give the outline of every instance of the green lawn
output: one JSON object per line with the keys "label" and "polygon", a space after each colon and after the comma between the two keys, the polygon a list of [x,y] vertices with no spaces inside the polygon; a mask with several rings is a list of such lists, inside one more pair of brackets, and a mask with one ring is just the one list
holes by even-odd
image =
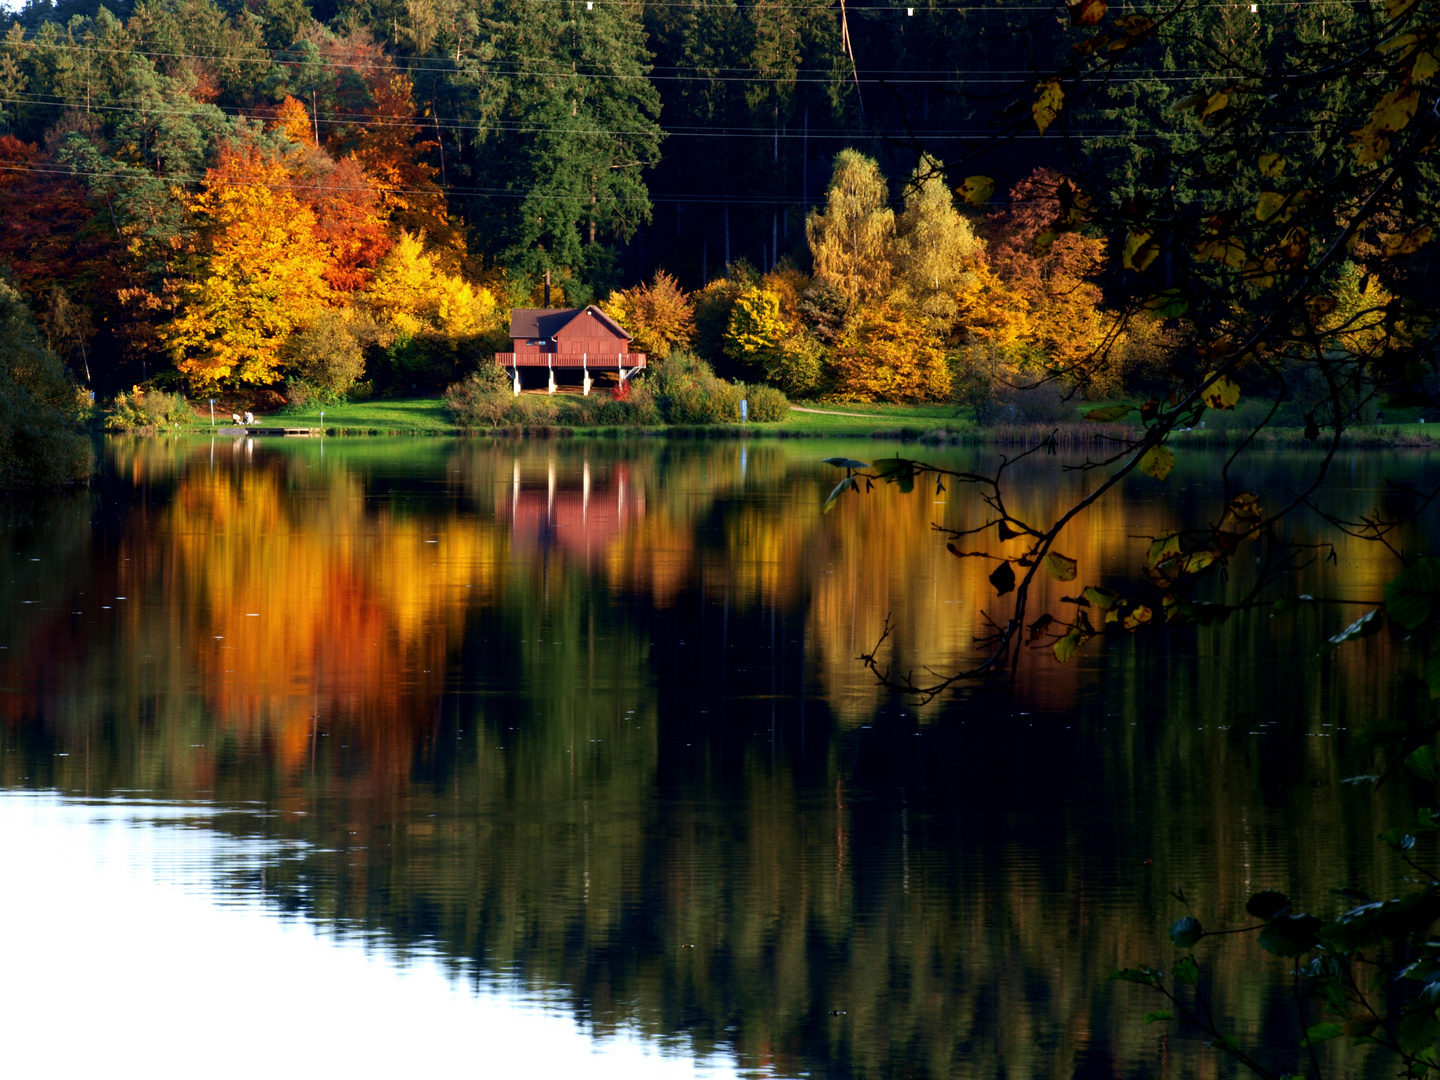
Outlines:
{"label": "green lawn", "polygon": [[776,424],[756,425],[761,429],[782,428],[786,430],[829,435],[868,434],[878,430],[892,431],[901,428],[909,428],[921,431],[945,430],[955,431],[974,427],[967,410],[951,405],[898,405],[798,402],[787,419]]}
{"label": "green lawn", "polygon": [[[359,433],[371,432],[419,434],[451,432],[456,428],[439,398],[420,398],[416,399],[392,399],[324,406],[323,425],[326,429]],[[285,410],[266,414],[256,413],[256,427],[322,427],[320,406],[293,411]],[[192,430],[209,429],[208,414]],[[217,426],[227,426],[230,420],[216,416]]]}

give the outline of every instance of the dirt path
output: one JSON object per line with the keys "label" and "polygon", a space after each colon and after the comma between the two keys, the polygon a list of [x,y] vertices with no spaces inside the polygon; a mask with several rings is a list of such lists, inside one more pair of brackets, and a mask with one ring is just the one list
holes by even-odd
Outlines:
{"label": "dirt path", "polygon": [[790,405],[791,410],[799,412],[862,418],[881,420],[890,420],[896,418],[873,414],[866,414],[819,409]]}

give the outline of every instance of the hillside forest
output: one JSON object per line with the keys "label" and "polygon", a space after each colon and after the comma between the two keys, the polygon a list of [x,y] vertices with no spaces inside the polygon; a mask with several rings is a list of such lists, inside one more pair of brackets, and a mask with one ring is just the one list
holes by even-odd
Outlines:
{"label": "hillside forest", "polygon": [[[0,269],[78,385],[106,398],[142,386],[268,402],[436,392],[475,371],[505,342],[510,307],[540,304],[542,275],[551,274],[554,304],[601,303],[658,363],[684,349],[728,376],[772,384],[792,396],[854,401],[960,401],[985,410],[1042,411],[1064,396],[1107,398],[1165,387],[1198,333],[1181,303],[1133,317],[1134,235],[1073,214],[1078,180],[1143,201],[1157,165],[1204,138],[1211,111],[1184,108],[1194,84],[1348,18],[1343,4],[1191,5],[1150,50],[1117,51],[1103,84],[1051,127],[1049,84],[1034,79],[1074,57],[1076,12],[1022,5],[839,8],[826,3],[645,3],[557,0],[161,0],[108,6],[68,0],[9,13],[0,49]],[[1328,269],[1337,301],[1326,316],[1336,341],[1394,336],[1359,313],[1424,302],[1424,273],[1398,267],[1376,242],[1354,244]],[[1018,397],[1013,388],[1047,381],[1050,393]]]}

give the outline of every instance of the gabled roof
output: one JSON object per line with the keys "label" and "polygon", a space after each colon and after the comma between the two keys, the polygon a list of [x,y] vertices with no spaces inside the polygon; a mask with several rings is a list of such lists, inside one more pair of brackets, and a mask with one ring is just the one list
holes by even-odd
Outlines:
{"label": "gabled roof", "polygon": [[512,309],[510,335],[512,339],[531,338],[552,339],[577,316],[588,311],[604,324],[628,341],[633,336],[595,305],[590,305],[584,308],[558,309]]}

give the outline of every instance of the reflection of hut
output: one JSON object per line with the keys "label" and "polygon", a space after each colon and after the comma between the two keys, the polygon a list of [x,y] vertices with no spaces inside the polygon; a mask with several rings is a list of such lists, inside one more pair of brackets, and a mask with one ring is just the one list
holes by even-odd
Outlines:
{"label": "reflection of hut", "polygon": [[519,462],[515,463],[510,498],[499,503],[500,516],[510,516],[512,537],[520,548],[558,548],[582,556],[587,560],[603,553],[608,545],[645,516],[644,488],[630,483],[628,467],[619,464],[609,476],[593,477],[589,463],[584,463],[580,475],[558,475],[555,463],[551,461],[544,482],[537,483],[533,477],[522,481]]}
{"label": "reflection of hut", "polygon": [[633,372],[646,366],[646,354],[629,352],[630,334],[595,305],[582,308],[558,309],[513,309],[511,318],[512,351],[496,353],[496,362],[510,369],[518,383],[521,368],[571,369],[582,372],[587,380],[590,370],[616,370],[622,384]]}

